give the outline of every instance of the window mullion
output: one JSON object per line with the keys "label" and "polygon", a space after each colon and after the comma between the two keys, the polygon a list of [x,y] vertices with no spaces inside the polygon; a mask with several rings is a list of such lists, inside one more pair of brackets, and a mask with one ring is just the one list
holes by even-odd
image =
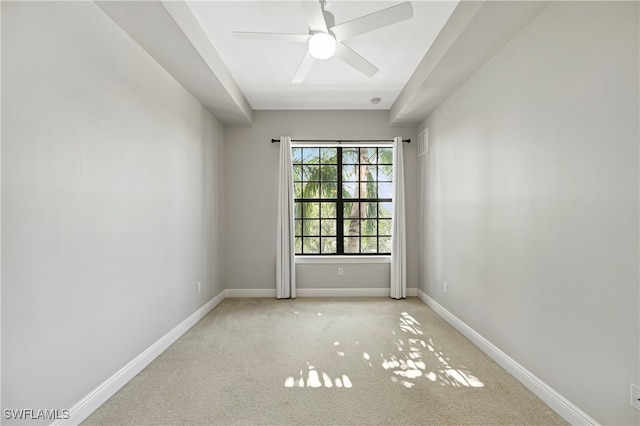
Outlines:
{"label": "window mullion", "polygon": [[336,232],[337,236],[336,247],[337,254],[344,254],[344,230],[342,189],[342,148],[338,146],[337,151],[337,180],[338,178],[337,187],[336,216]]}

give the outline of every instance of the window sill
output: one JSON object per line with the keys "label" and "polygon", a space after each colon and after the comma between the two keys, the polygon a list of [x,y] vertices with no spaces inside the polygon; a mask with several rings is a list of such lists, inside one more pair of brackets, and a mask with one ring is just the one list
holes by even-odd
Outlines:
{"label": "window sill", "polygon": [[295,264],[336,264],[338,263],[343,264],[380,264],[391,263],[391,256],[387,255],[363,256],[307,256],[301,255],[303,256],[295,256]]}

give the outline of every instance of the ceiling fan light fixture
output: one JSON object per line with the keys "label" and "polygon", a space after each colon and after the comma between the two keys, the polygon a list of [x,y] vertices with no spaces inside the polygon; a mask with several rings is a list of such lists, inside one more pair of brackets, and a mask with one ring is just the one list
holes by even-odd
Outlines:
{"label": "ceiling fan light fixture", "polygon": [[336,48],[336,40],[331,34],[319,32],[312,35],[309,39],[308,44],[309,52],[311,56],[317,59],[326,59],[330,58],[335,54]]}

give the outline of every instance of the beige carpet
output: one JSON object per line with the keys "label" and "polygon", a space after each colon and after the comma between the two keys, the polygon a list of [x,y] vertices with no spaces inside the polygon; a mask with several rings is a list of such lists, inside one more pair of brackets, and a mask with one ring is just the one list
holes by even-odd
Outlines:
{"label": "beige carpet", "polygon": [[384,298],[299,298],[294,300],[252,299],[227,299],[209,314],[87,419],[86,425],[145,424],[353,424],[367,425],[434,424],[566,424],[559,416],[418,299],[395,300]]}

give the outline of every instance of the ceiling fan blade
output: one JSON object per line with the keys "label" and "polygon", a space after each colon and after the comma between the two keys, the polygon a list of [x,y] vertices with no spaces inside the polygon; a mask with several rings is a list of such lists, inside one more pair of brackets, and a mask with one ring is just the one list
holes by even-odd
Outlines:
{"label": "ceiling fan blade", "polygon": [[370,77],[374,75],[378,72],[378,68],[362,57],[358,54],[342,43],[338,43],[336,46],[335,56],[343,61],[357,70]]}
{"label": "ceiling fan blade", "polygon": [[314,64],[315,60],[308,51],[304,57],[292,79],[292,84],[298,84],[302,82],[305,78],[311,69],[312,65]]}
{"label": "ceiling fan blade", "polygon": [[241,39],[266,40],[271,40],[293,42],[307,42],[309,38],[309,35],[293,34],[270,33],[258,32],[247,32],[233,31],[232,34],[234,38]]}
{"label": "ceiling fan blade", "polygon": [[318,31],[327,33],[328,30],[320,1],[308,1],[302,0],[301,3],[308,21],[309,27],[312,33]]}
{"label": "ceiling fan blade", "polygon": [[343,41],[358,35],[386,26],[409,19],[413,16],[413,9],[410,2],[405,2],[398,5],[349,21],[335,26],[329,29],[335,36],[337,41]]}

